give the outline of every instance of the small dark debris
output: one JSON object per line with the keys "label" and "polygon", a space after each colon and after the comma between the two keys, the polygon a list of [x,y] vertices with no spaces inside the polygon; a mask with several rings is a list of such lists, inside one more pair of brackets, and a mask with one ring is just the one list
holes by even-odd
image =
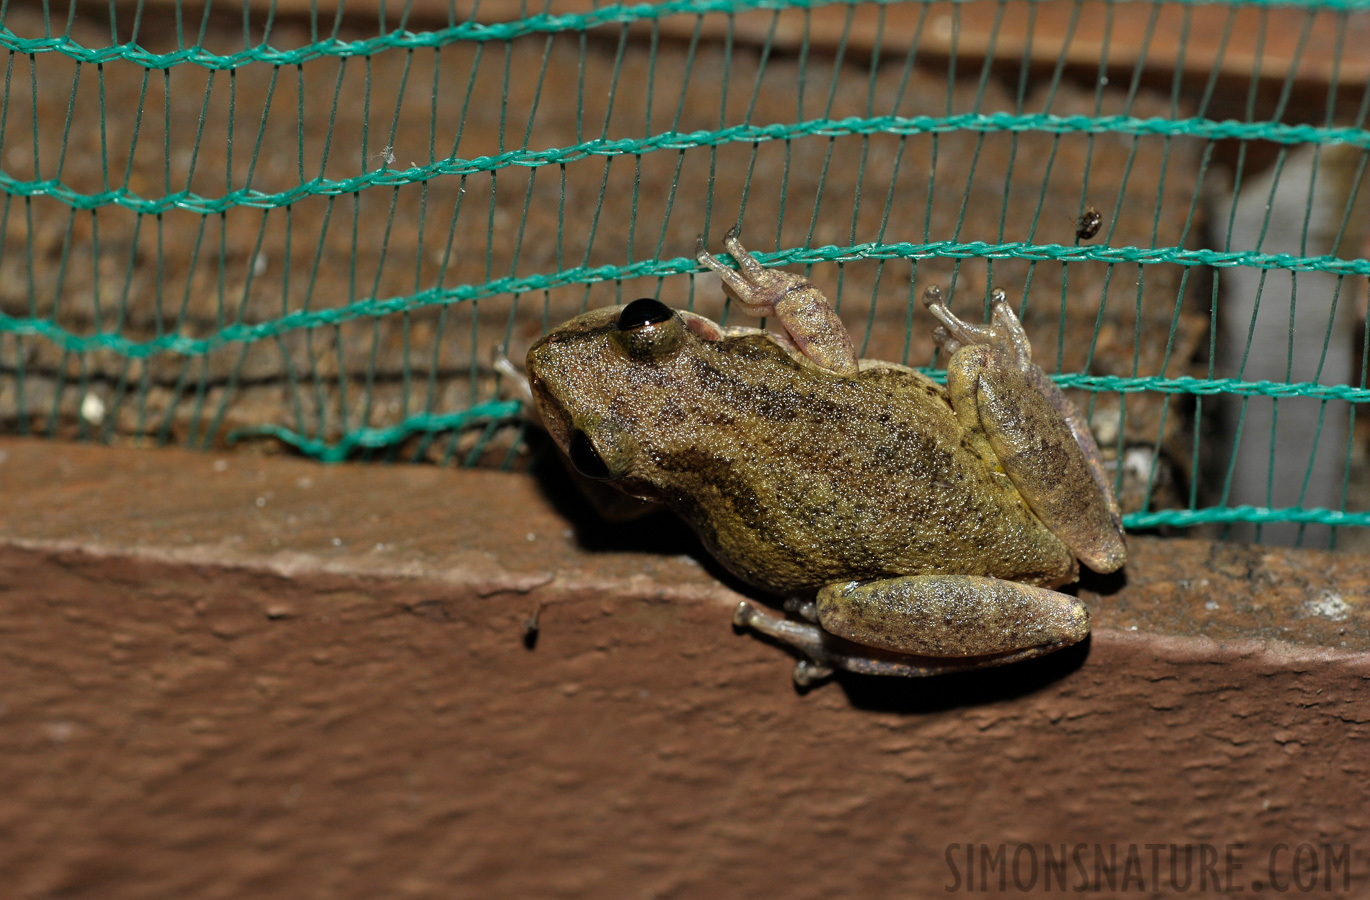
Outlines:
{"label": "small dark debris", "polygon": [[543,604],[538,602],[530,616],[524,619],[522,625],[523,630],[522,641],[526,649],[531,650],[535,649],[540,632],[540,614],[543,608]]}
{"label": "small dark debris", "polygon": [[1077,241],[1089,240],[1097,235],[1102,225],[1102,215],[1098,209],[1090,204],[1077,221],[1075,234]]}

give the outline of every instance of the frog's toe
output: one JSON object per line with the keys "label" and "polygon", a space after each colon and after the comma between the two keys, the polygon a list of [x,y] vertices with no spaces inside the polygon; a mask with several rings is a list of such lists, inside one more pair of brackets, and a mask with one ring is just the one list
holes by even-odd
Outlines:
{"label": "frog's toe", "polygon": [[1025,367],[1031,365],[1031,346],[1025,330],[1017,316],[1009,305],[1004,291],[996,288],[992,293],[992,305],[991,316],[996,325],[996,333],[1002,343],[1013,350],[1020,366]]}
{"label": "frog's toe", "polygon": [[784,601],[783,608],[786,612],[797,616],[813,623],[817,623],[818,617],[816,603],[813,598],[790,597]]}
{"label": "frog's toe", "polygon": [[735,626],[753,630],[771,637],[781,642],[798,648],[811,658],[819,658],[824,653],[822,632],[816,625],[791,620],[782,615],[767,611],[748,601],[742,601],[734,611],[733,622]]}
{"label": "frog's toe", "polygon": [[769,270],[740,243],[740,229],[735,226],[726,233],[723,241],[724,247],[735,260],[741,273],[760,291],[765,291],[768,295],[763,302],[768,307],[772,307],[784,291],[797,284],[804,283],[804,279],[776,270]]}
{"label": "frog's toe", "polygon": [[823,680],[830,678],[834,675],[834,669],[827,665],[806,659],[802,659],[797,662],[793,671],[793,679],[796,686],[802,689],[806,689]]}
{"label": "frog's toe", "polygon": [[939,325],[933,329],[932,334],[935,341],[947,354],[953,355],[961,349],[964,345],[953,337],[943,326]]}
{"label": "frog's toe", "polygon": [[708,253],[705,235],[701,233],[697,237],[695,248],[695,257],[698,262],[704,265],[709,265],[712,260],[712,256]]}

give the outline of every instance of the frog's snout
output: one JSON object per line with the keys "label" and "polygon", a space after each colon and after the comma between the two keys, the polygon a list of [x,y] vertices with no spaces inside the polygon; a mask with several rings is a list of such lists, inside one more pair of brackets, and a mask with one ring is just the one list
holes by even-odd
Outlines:
{"label": "frog's snout", "polygon": [[557,399],[556,392],[549,383],[544,373],[544,355],[553,335],[547,335],[534,344],[526,358],[525,369],[534,406],[548,434],[563,450],[567,449],[571,427],[569,413]]}

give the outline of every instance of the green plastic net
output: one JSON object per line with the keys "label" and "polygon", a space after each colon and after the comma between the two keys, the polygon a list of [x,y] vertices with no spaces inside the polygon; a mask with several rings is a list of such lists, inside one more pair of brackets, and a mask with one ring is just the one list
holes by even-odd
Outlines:
{"label": "green plastic net", "polygon": [[918,294],[938,282],[971,318],[995,285],[1006,289],[1026,322],[1038,360],[1076,394],[1115,473],[1129,528],[1205,528],[1243,537],[1320,542],[1370,522],[1366,402],[1367,132],[1370,0],[1276,3],[1005,2],[873,3],[690,0],[653,4],[529,3],[187,6],[139,1],[136,5],[0,5],[0,44],[7,51],[0,116],[0,425],[7,432],[125,443],[292,448],[310,457],[517,466],[527,457],[518,405],[491,363],[497,346],[515,360],[545,329],[589,307],[649,296],[726,321],[729,312],[716,282],[690,258],[699,233],[714,247],[735,222],[763,261],[802,268],[835,299],[863,354],[925,367],[936,359]]}

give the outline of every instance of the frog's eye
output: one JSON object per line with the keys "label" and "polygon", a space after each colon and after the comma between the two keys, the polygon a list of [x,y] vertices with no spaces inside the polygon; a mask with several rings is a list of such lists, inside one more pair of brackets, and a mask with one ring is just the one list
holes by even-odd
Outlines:
{"label": "frog's eye", "polygon": [[624,307],[618,317],[613,338],[629,357],[637,361],[651,363],[665,360],[679,348],[686,332],[682,319],[671,308],[652,298],[640,298]]}
{"label": "frog's eye", "polygon": [[632,331],[648,325],[658,324],[666,321],[673,316],[673,312],[670,308],[653,298],[645,297],[636,300],[626,306],[622,311],[617,321],[617,328],[621,331]]}
{"label": "frog's eye", "polygon": [[609,469],[584,432],[580,430],[576,430],[570,441],[568,451],[569,457],[574,467],[581,475],[594,480],[604,480],[612,477]]}

